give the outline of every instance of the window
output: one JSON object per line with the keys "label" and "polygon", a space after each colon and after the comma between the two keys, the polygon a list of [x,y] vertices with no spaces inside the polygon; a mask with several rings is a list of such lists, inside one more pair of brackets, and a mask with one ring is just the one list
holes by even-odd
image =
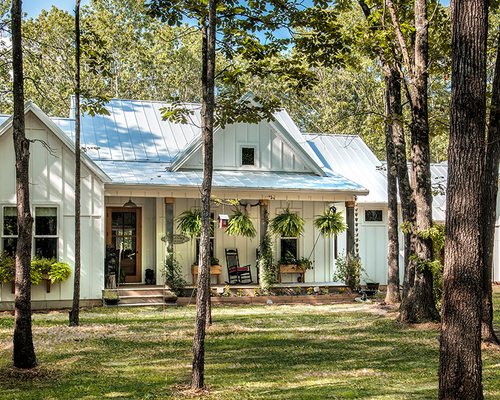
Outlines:
{"label": "window", "polygon": [[291,263],[298,259],[298,242],[297,238],[281,238],[281,247],[280,256],[282,261],[290,262]]}
{"label": "window", "polygon": [[382,222],[383,220],[383,215],[382,210],[365,210],[365,222]]}
{"label": "window", "polygon": [[15,256],[16,249],[17,243],[17,212],[16,207],[4,207],[3,212],[2,242],[2,250],[6,252],[10,256]]}
{"label": "window", "polygon": [[57,207],[35,207],[35,240],[34,242],[35,256],[49,258],[57,258],[58,254],[57,248],[58,240],[57,217]]}
{"label": "window", "polygon": [[242,147],[241,150],[241,165],[255,165],[255,148],[253,147]]}

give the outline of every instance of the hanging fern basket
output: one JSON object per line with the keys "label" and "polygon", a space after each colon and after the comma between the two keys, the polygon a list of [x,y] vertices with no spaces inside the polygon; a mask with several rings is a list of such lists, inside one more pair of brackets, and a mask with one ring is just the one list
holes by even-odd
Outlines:
{"label": "hanging fern basket", "polygon": [[226,233],[232,236],[242,236],[247,237],[254,238],[257,234],[256,230],[252,222],[250,217],[246,213],[239,210],[235,210],[233,215],[230,217]]}
{"label": "hanging fern basket", "polygon": [[191,238],[195,237],[199,237],[201,234],[201,224],[202,226],[201,209],[196,209],[194,210],[188,210],[181,213],[178,219],[177,218],[178,223],[177,227],[181,233]]}
{"label": "hanging fern basket", "polygon": [[346,230],[346,225],[340,212],[337,212],[332,208],[326,210],[322,215],[316,217],[314,221],[314,225],[320,232],[324,237],[336,236]]}
{"label": "hanging fern basket", "polygon": [[304,231],[304,219],[294,212],[291,212],[287,207],[283,212],[274,217],[270,222],[270,228],[273,233],[282,237],[297,237],[301,235]]}

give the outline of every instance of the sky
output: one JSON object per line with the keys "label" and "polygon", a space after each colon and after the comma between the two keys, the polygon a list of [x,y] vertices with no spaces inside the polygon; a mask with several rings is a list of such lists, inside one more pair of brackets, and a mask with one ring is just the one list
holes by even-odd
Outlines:
{"label": "sky", "polygon": [[[52,5],[54,5],[61,9],[67,10],[69,12],[73,12],[75,4],[75,0],[24,0],[23,3],[23,11],[27,13],[29,17],[35,17],[39,14],[42,9],[50,9]],[[448,6],[450,1],[451,0],[441,0],[441,4]],[[89,0],[81,0],[81,4],[84,5],[89,3]]]}
{"label": "sky", "polygon": [[[39,14],[42,9],[48,10],[54,5],[60,9],[66,10],[72,13],[74,10],[75,4],[75,0],[23,0],[23,11],[27,13],[29,17],[35,17]],[[82,0],[80,4],[84,5],[89,3],[89,0]]]}

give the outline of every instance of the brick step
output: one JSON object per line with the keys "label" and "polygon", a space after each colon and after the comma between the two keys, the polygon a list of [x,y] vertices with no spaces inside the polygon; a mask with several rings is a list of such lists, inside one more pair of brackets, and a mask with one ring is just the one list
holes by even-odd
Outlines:
{"label": "brick step", "polygon": [[[164,292],[163,288],[158,288],[154,289],[118,289],[118,292],[120,297],[129,296],[138,296],[136,297],[142,296],[157,295],[162,296]],[[170,291],[166,290],[165,292],[167,293]]]}

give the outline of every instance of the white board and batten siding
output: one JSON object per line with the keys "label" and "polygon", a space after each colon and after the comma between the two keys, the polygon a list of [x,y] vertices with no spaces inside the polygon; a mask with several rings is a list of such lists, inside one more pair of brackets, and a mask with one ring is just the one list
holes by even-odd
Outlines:
{"label": "white board and batten siding", "polygon": [[[74,152],[65,144],[43,123],[33,113],[26,113],[26,136],[36,141],[31,144],[30,173],[30,198],[33,215],[36,207],[55,207],[57,211],[58,259],[67,263],[74,269],[74,207],[75,159]],[[82,260],[81,283],[81,299],[100,299],[104,281],[104,236],[105,232],[104,219],[104,182],[84,165],[82,165],[81,200],[81,252]],[[16,201],[15,190],[15,155],[13,145],[12,128],[0,137],[0,158],[2,165],[0,172],[0,221],[3,221],[3,209],[7,206],[15,206]],[[45,285],[32,286],[32,301],[49,301],[71,300],[73,295],[73,273],[69,279],[59,284],[53,284],[50,293],[46,293]],[[5,284],[0,287],[0,302],[12,302],[11,284]]]}
{"label": "white board and batten siding", "polygon": [[[241,123],[239,124],[229,125],[215,133],[214,138],[214,169],[219,170],[237,170],[268,171],[309,172],[309,168],[307,168],[291,146],[286,143],[267,122],[263,121],[256,124]],[[250,147],[255,149],[255,166],[242,165],[241,154],[242,156],[242,147]],[[184,164],[183,168],[190,169],[200,169],[202,166],[202,161],[201,150],[199,150]]]}

